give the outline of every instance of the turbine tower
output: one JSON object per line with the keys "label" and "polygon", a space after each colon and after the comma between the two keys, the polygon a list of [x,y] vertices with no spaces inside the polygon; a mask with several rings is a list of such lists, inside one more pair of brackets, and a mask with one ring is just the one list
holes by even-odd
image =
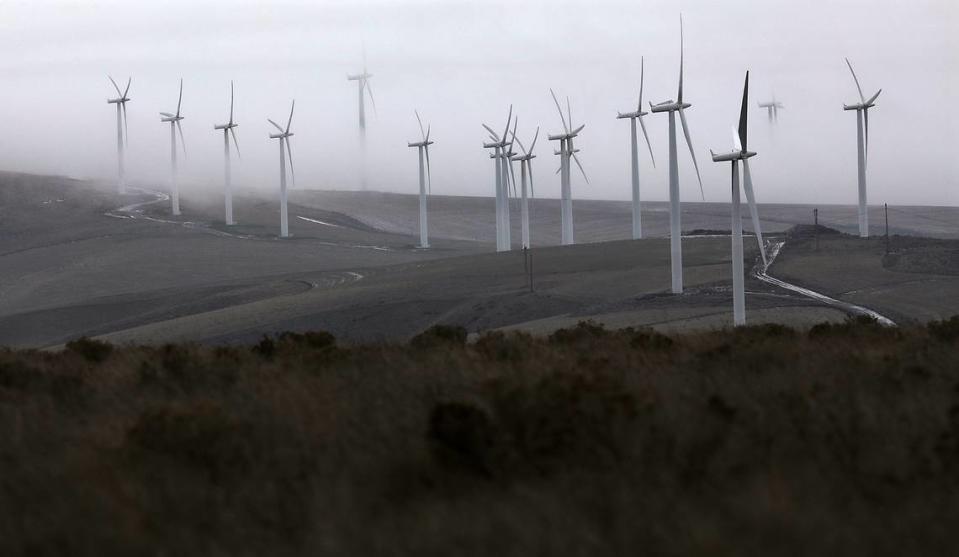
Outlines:
{"label": "turbine tower", "polygon": [[777,101],[773,93],[771,101],[757,103],[759,107],[767,109],[768,123],[778,122],[778,111],[785,108],[783,104]]}
{"label": "turbine tower", "polygon": [[[424,132],[421,119],[417,111],[414,111],[418,122],[421,133],[421,141],[408,143],[409,148],[416,147],[418,151],[419,165],[419,217],[420,243],[418,247],[423,248],[429,248],[428,231],[427,198],[428,188],[431,195],[431,180],[429,150],[429,146],[434,143],[430,138],[431,126],[428,125]],[[424,154],[425,156],[425,170],[424,167]]]}
{"label": "turbine tower", "polygon": [[850,105],[844,105],[844,110],[848,111],[855,110],[857,114],[858,193],[859,197],[858,218],[860,237],[867,238],[869,233],[867,205],[866,176],[866,168],[868,156],[869,127],[868,110],[875,106],[875,101],[883,89],[879,89],[868,101],[864,96],[859,81],[847,57],[845,60],[854,79],[860,98],[861,103]]}
{"label": "turbine tower", "polygon": [[639,167],[638,143],[636,123],[638,119],[647,144],[653,166],[655,167],[655,161],[646,129],[642,117],[649,113],[642,111],[644,72],[644,60],[641,56],[641,81],[637,107],[635,111],[627,113],[618,113],[617,119],[629,119],[631,127],[631,167],[632,189],[632,239],[642,239]]}
{"label": "turbine tower", "polygon": [[492,141],[484,143],[482,147],[494,150],[490,155],[495,164],[496,221],[496,231],[497,251],[509,251],[511,247],[511,227],[509,196],[509,171],[508,160],[511,155],[512,143],[508,140],[510,124],[513,120],[512,115],[512,105],[510,105],[507,121],[502,136],[498,135],[488,124],[482,124]]}
{"label": "turbine tower", "polygon": [[359,133],[361,165],[361,187],[364,191],[367,187],[366,168],[366,122],[365,97],[368,93],[374,113],[376,109],[370,84],[370,78],[373,76],[367,71],[366,54],[364,47],[363,52],[363,72],[358,74],[347,75],[348,81],[353,81],[357,82],[359,121]]}
{"label": "turbine tower", "polygon": [[732,173],[731,188],[732,202],[731,206],[732,226],[732,266],[733,288],[734,323],[737,326],[745,325],[745,304],[742,220],[740,208],[740,184],[738,163],[742,161],[745,192],[764,267],[767,263],[766,256],[754,194],[748,160],[757,154],[747,149],[747,113],[749,72],[747,71],[745,81],[738,130],[733,130],[734,151],[718,155],[711,151],[713,162],[731,162]]}
{"label": "turbine tower", "polygon": [[181,77],[177,109],[175,114],[164,112],[160,112],[161,118],[161,122],[170,123],[171,139],[171,196],[172,214],[176,216],[180,215],[179,193],[177,171],[176,137],[178,131],[185,156],[186,152],[181,125],[180,123],[184,118],[181,114],[181,110],[183,86],[183,81]]}
{"label": "turbine tower", "polygon": [[225,225],[234,225],[232,197],[231,172],[230,137],[232,136],[233,143],[236,148],[238,158],[240,153],[236,136],[235,129],[238,125],[234,120],[234,87],[232,79],[231,82],[231,96],[229,121],[227,124],[215,125],[214,130],[223,130],[224,148],[224,188],[225,210]]}
{"label": "turbine tower", "polygon": [[118,94],[117,98],[107,100],[107,104],[115,104],[117,113],[117,148],[118,170],[118,194],[126,194],[125,171],[124,148],[128,140],[128,133],[126,103],[131,99],[127,96],[131,84],[132,78],[128,78],[128,82],[123,92],[121,92],[117,84],[109,75],[108,77]]}
{"label": "turbine tower", "polygon": [[280,133],[269,134],[270,139],[279,139],[280,167],[280,235],[283,239],[289,236],[288,221],[286,169],[287,158],[289,161],[291,182],[295,185],[295,176],[293,166],[292,155],[289,138],[294,135],[290,130],[295,104],[295,100],[293,100],[287,125],[285,129],[271,119],[267,119]]}
{"label": "turbine tower", "polygon": [[571,194],[571,179],[570,160],[575,161],[588,185],[589,181],[576,153],[580,151],[574,148],[573,140],[585,126],[584,124],[572,130],[572,119],[569,99],[567,96],[567,115],[569,119],[568,124],[554,92],[550,88],[550,92],[560,116],[564,131],[560,134],[549,135],[547,140],[559,142],[559,149],[553,152],[560,157],[560,167],[557,172],[561,177],[561,245],[569,245],[574,244],[572,203]]}
{"label": "turbine tower", "polygon": [[684,110],[692,105],[683,101],[683,71],[684,67],[683,48],[683,30],[682,17],[680,17],[681,53],[677,101],[668,100],[655,106],[650,102],[651,112],[656,113],[667,112],[669,117],[669,171],[670,203],[670,235],[672,291],[675,295],[683,292],[683,275],[681,233],[681,213],[678,168],[675,114],[679,114],[686,142],[690,152],[703,198],[702,182],[691,141]]}
{"label": "turbine tower", "polygon": [[[513,139],[519,146],[523,155],[515,155],[510,158],[510,164],[514,161],[520,162],[521,172],[521,221],[522,243],[522,248],[530,248],[529,197],[534,196],[531,160],[536,156],[533,152],[540,130],[538,126],[528,151],[516,135],[514,129]],[[529,183],[529,193],[527,190],[527,179]]]}

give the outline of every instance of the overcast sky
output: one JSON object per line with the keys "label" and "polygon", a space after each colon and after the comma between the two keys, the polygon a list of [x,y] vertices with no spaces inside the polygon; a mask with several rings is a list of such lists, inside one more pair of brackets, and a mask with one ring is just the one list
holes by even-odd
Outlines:
{"label": "overcast sky", "polygon": [[[582,1],[317,1],[313,2],[221,1],[0,1],[0,168],[107,179],[116,173],[115,110],[104,101],[115,94],[106,74],[123,83],[131,75],[129,179],[166,187],[169,162],[169,130],[157,113],[175,110],[178,78],[184,77],[183,121],[188,155],[181,172],[188,187],[218,187],[222,176],[222,137],[211,128],[227,119],[230,79],[236,80],[236,113],[242,158],[234,168],[235,179],[250,187],[278,188],[278,148],[265,118],[285,119],[291,98],[297,98],[293,144],[298,187],[348,189],[359,186],[356,85],[344,76],[360,70],[365,42],[377,110],[368,121],[370,187],[387,191],[416,192],[416,154],[405,142],[419,138],[414,107],[433,125],[433,193],[492,195],[492,164],[483,148],[483,121],[501,129],[511,102],[518,116],[520,137],[530,138],[538,124],[546,134],[562,128],[548,89],[571,98],[574,121],[587,124],[577,145],[592,184],[573,174],[573,198],[629,198],[629,125],[614,116],[635,107],[640,75],[640,56],[645,56],[646,100],[675,98],[679,63],[679,12],[683,12],[686,34],[685,100],[693,104],[687,115],[708,201],[729,201],[729,165],[712,163],[707,151],[731,149],[731,128],[737,121],[745,70],[751,70],[750,148],[759,152],[752,165],[760,202],[856,203],[856,117],[841,106],[859,97],[842,57],[850,57],[867,95],[884,88],[871,115],[869,203],[959,205],[959,117],[953,105],[959,92],[959,3],[955,0],[796,0]],[[640,171],[644,199],[667,200],[667,116],[652,113],[646,118],[657,166],[643,150]],[[558,160],[542,136],[534,163],[538,195],[556,197],[559,191]],[[701,199],[688,152],[680,142],[680,180],[684,201]],[[787,106],[773,128],[755,102],[773,95]]]}

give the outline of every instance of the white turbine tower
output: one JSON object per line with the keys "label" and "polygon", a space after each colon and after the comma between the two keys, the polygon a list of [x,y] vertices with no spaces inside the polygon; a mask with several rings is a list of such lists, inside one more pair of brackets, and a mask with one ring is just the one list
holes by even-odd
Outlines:
{"label": "white turbine tower", "polygon": [[508,140],[510,123],[512,122],[512,104],[509,109],[507,121],[502,136],[498,135],[488,124],[482,124],[488,133],[492,141],[483,144],[484,148],[494,150],[489,156],[495,161],[496,224],[496,233],[497,251],[509,251],[511,247],[511,225],[509,195],[509,169],[508,160],[511,155],[512,143]]}
{"label": "white turbine tower", "polygon": [[360,164],[361,178],[361,189],[367,189],[366,166],[366,121],[365,98],[368,93],[371,104],[375,113],[376,107],[370,84],[370,78],[373,76],[367,70],[366,53],[364,47],[363,54],[363,71],[359,74],[347,75],[347,81],[357,81],[359,125],[360,154],[361,160]]}
{"label": "white turbine tower", "polygon": [[773,93],[771,101],[757,103],[759,107],[767,109],[768,123],[778,122],[778,111],[785,108],[783,104],[777,101]]}
{"label": "white turbine tower", "polygon": [[238,125],[234,120],[234,87],[232,79],[231,82],[231,96],[229,121],[227,124],[215,125],[214,130],[223,130],[224,148],[224,188],[225,210],[225,225],[234,225],[232,197],[231,170],[230,137],[232,136],[233,143],[236,148],[238,158],[240,153],[236,136],[235,129]]}
{"label": "white turbine tower", "polygon": [[132,80],[132,78],[128,78],[128,82],[123,92],[121,92],[119,87],[112,77],[108,76],[109,79],[118,93],[118,97],[114,99],[108,99],[107,104],[116,104],[117,120],[117,148],[118,170],[118,194],[126,194],[124,149],[125,145],[128,141],[128,130],[127,121],[126,104],[130,99],[127,95],[129,91]]}
{"label": "white turbine tower", "polygon": [[726,154],[711,153],[714,162],[732,162],[732,177],[731,186],[732,204],[731,208],[732,222],[732,263],[734,322],[736,326],[745,325],[745,304],[742,220],[740,208],[740,184],[738,163],[742,162],[745,191],[754,228],[764,265],[766,265],[766,257],[758,213],[755,200],[748,160],[757,154],[747,149],[747,110],[749,74],[747,70],[745,81],[738,130],[733,130],[734,150]]}
{"label": "white turbine tower", "polygon": [[669,171],[670,203],[670,233],[672,292],[677,295],[683,292],[683,275],[681,233],[681,213],[678,168],[675,113],[679,114],[685,137],[692,159],[703,198],[702,183],[694,150],[692,146],[684,110],[691,107],[690,103],[685,103],[683,99],[683,69],[684,65],[683,50],[683,31],[682,18],[680,18],[681,28],[681,55],[677,101],[669,100],[656,105],[650,104],[652,113],[668,112],[669,118]]}
{"label": "white turbine tower", "polygon": [[575,161],[588,185],[589,181],[576,153],[580,151],[574,148],[573,139],[585,128],[585,124],[573,129],[572,119],[569,99],[567,96],[567,115],[569,119],[568,124],[554,92],[550,88],[550,92],[560,116],[565,133],[549,135],[547,140],[559,142],[559,149],[553,152],[560,157],[560,167],[557,172],[561,177],[561,245],[570,245],[574,243],[573,220],[571,190],[571,160]]}
{"label": "white turbine tower", "polygon": [[289,138],[294,135],[290,130],[295,104],[295,100],[293,100],[287,125],[285,129],[271,119],[267,120],[280,132],[275,134],[270,134],[270,139],[279,139],[280,153],[280,231],[280,236],[284,238],[289,237],[288,221],[286,168],[286,163],[289,158],[291,183],[295,184],[295,177]]}
{"label": "white turbine tower", "polygon": [[183,81],[181,77],[180,82],[177,110],[175,114],[164,112],[160,112],[161,118],[161,122],[170,123],[171,141],[171,196],[172,214],[176,216],[180,215],[179,193],[177,172],[176,137],[178,131],[183,149],[184,155],[186,154],[185,143],[180,122],[185,118],[181,114],[181,110],[183,86]]}
{"label": "white turbine tower", "polygon": [[429,124],[424,132],[421,119],[417,111],[414,111],[418,122],[421,133],[421,141],[417,142],[408,143],[409,148],[416,147],[418,151],[419,165],[419,212],[420,248],[429,248],[428,231],[427,199],[428,187],[431,195],[431,176],[430,169],[429,146],[435,142],[430,140],[430,134],[431,128]]}
{"label": "white turbine tower", "polygon": [[[519,138],[515,136],[515,129],[513,135],[513,139],[519,146],[522,151],[522,155],[515,155],[510,158],[510,162],[516,161],[520,162],[521,170],[521,220],[522,248],[531,248],[530,239],[529,206],[529,198],[534,195],[532,169],[531,160],[537,156],[533,153],[539,133],[539,128],[538,126],[528,151]],[[529,191],[527,191],[527,179],[529,184]]]}
{"label": "white turbine tower", "polygon": [[627,113],[618,113],[617,119],[629,119],[631,127],[631,168],[632,190],[632,239],[642,239],[642,233],[640,191],[638,143],[636,123],[638,119],[647,144],[653,166],[655,167],[655,161],[646,129],[642,117],[649,113],[642,111],[644,72],[644,60],[641,56],[641,81],[637,107],[635,111]]}
{"label": "white turbine tower", "polygon": [[860,84],[851,64],[847,57],[846,62],[855,81],[860,98],[860,104],[844,105],[844,110],[848,111],[855,110],[857,114],[857,142],[858,164],[858,191],[859,197],[858,218],[860,237],[867,238],[869,233],[867,205],[866,176],[866,168],[868,157],[869,125],[868,110],[875,106],[875,101],[883,89],[879,89],[868,101],[864,96]]}

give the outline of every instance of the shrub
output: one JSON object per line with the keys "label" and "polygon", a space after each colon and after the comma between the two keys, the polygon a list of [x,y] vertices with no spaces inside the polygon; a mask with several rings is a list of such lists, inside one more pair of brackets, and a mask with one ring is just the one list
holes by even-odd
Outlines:
{"label": "shrub", "polygon": [[110,343],[86,337],[82,337],[68,342],[65,347],[68,351],[73,352],[79,355],[89,362],[98,363],[105,361],[113,351],[114,347]]}
{"label": "shrub", "polygon": [[947,320],[930,322],[927,326],[929,333],[936,339],[946,342],[952,342],[959,338],[959,314]]}
{"label": "shrub", "polygon": [[415,336],[410,341],[410,346],[419,349],[431,348],[446,345],[460,347],[465,346],[467,339],[467,332],[465,328],[461,326],[449,325],[442,325],[438,324],[432,326]]}
{"label": "shrub", "polygon": [[494,439],[494,429],[488,414],[482,409],[472,404],[463,402],[444,402],[436,404],[430,413],[427,437],[434,460],[444,468],[455,471],[464,471],[481,475],[488,475],[492,448]]}
{"label": "shrub", "polygon": [[501,331],[492,331],[482,334],[474,345],[475,350],[487,359],[493,361],[503,361],[518,362],[524,359],[530,352],[534,343],[533,338],[529,334],[521,332],[513,332],[505,333]]}
{"label": "shrub", "polygon": [[260,341],[251,348],[252,352],[265,359],[272,359],[276,351],[276,344],[272,338],[264,334]]}
{"label": "shrub", "polygon": [[336,337],[327,331],[310,331],[302,333],[291,332],[287,331],[280,334],[278,338],[280,344],[298,347],[299,346],[305,347],[314,350],[326,350],[336,347]]}
{"label": "shrub", "polygon": [[592,320],[580,321],[575,327],[557,330],[549,336],[549,342],[555,344],[568,345],[597,338],[605,337],[610,334],[603,325],[597,323]]}

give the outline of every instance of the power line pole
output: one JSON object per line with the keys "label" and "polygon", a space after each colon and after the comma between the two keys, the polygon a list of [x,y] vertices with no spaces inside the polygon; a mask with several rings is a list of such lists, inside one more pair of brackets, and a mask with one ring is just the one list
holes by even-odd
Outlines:
{"label": "power line pole", "polygon": [[814,208],[813,212],[814,214],[814,224],[815,244],[815,248],[817,252],[819,249],[819,236],[818,213],[818,208]]}
{"label": "power line pole", "polygon": [[884,203],[885,225],[885,231],[886,249],[885,251],[887,255],[890,253],[890,239],[889,232],[888,209],[888,204]]}

